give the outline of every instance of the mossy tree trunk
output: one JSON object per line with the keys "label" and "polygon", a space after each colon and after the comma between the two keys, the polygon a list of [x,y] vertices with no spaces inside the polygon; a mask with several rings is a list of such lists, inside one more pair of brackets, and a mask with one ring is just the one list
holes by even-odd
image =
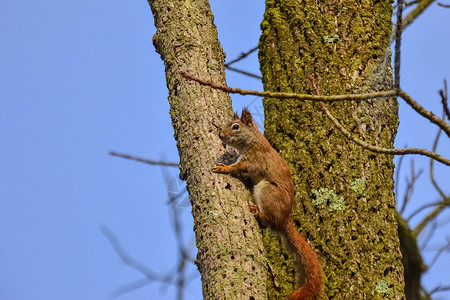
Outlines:
{"label": "mossy tree trunk", "polygon": [[225,84],[224,53],[218,41],[217,31],[213,21],[213,16],[207,0],[176,1],[156,0],[149,0],[157,30],[153,39],[155,47],[165,63],[166,80],[169,93],[170,113],[180,158],[180,177],[186,181],[192,208],[198,253],[196,263],[201,274],[204,299],[266,299],[266,281],[267,267],[259,228],[246,204],[251,198],[250,194],[239,181],[229,176],[213,174],[210,170],[222,157],[222,143],[218,137],[218,128],[232,117],[231,99],[226,93],[201,86],[183,77],[180,72],[187,72],[197,77]]}
{"label": "mossy tree trunk", "polygon": [[[296,188],[296,201],[293,218],[301,233],[317,250],[327,278],[324,299],[404,299],[403,283],[403,271],[397,229],[396,214],[393,190],[393,157],[374,154],[346,140],[320,111],[317,103],[265,98],[263,102],[265,110],[265,135],[290,166]],[[259,56],[265,90],[314,94],[309,78],[312,74],[323,95],[343,94],[376,91],[390,89],[392,84],[389,49],[391,27],[392,2],[385,0],[352,1],[278,0],[267,0],[263,22]],[[367,142],[383,147],[392,148],[398,124],[396,99],[377,99],[372,101],[325,104],[335,117],[351,132]],[[291,261],[287,262],[278,239],[269,232],[264,232],[264,239],[270,263],[269,299],[280,299],[291,292],[296,281]]]}

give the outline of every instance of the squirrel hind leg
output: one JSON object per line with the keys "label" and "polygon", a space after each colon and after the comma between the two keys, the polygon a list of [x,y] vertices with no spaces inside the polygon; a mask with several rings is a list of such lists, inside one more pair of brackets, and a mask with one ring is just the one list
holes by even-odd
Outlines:
{"label": "squirrel hind leg", "polygon": [[292,201],[286,193],[283,193],[283,190],[271,183],[265,180],[262,180],[254,187],[253,196],[259,210],[259,214],[264,216],[267,221],[261,223],[268,223],[274,230],[283,229],[290,220],[291,210],[292,212]]}

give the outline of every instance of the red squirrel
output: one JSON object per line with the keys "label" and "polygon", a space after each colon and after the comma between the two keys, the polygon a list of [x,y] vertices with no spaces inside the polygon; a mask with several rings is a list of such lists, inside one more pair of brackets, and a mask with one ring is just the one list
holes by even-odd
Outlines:
{"label": "red squirrel", "polygon": [[262,226],[270,228],[285,237],[285,242],[290,249],[297,257],[304,268],[306,279],[304,285],[295,291],[285,299],[290,300],[306,300],[313,299],[321,289],[324,279],[322,268],[316,254],[306,241],[296,230],[291,220],[291,216],[294,197],[294,190],[293,181],[288,166],[259,130],[253,119],[249,110],[244,108],[240,118],[236,112],[233,118],[225,127],[220,130],[219,137],[224,143],[233,147],[239,152],[238,160],[230,165],[219,163],[211,170],[215,173],[238,175],[250,178],[254,185],[253,192],[253,197],[255,204],[249,204],[250,210]]}

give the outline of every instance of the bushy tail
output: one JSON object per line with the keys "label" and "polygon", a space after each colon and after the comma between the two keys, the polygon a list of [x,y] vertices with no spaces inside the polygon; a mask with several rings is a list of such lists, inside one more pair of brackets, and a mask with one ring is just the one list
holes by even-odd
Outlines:
{"label": "bushy tail", "polygon": [[323,271],[317,256],[314,251],[305,240],[297,231],[291,221],[287,225],[284,233],[289,247],[294,251],[304,268],[306,278],[305,283],[302,287],[292,292],[292,294],[285,300],[309,300],[314,299],[314,297],[321,289],[324,279]]}

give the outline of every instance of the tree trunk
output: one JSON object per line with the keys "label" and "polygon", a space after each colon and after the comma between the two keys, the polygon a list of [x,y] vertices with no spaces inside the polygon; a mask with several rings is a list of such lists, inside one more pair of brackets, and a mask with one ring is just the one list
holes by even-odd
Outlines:
{"label": "tree trunk", "polygon": [[[347,140],[320,111],[316,103],[265,98],[263,102],[265,109],[265,135],[290,166],[296,188],[296,200],[293,218],[301,233],[318,252],[327,278],[323,299],[404,299],[403,282],[403,270],[398,236],[394,196],[393,165],[392,157],[369,152]],[[391,1],[359,1],[267,0],[263,22],[259,56],[265,90],[314,94],[309,78],[312,74],[323,95],[369,92],[390,89],[392,85],[389,48],[392,9]],[[378,146],[392,148],[398,124],[396,99],[377,99],[371,101],[327,103],[327,107],[345,128],[365,141]],[[269,299],[280,299],[290,293],[296,285],[295,277],[302,278],[301,274],[294,273],[292,264],[283,253],[278,238],[265,231],[264,238],[269,260]]]}
{"label": "tree trunk", "polygon": [[157,31],[153,39],[156,49],[165,63],[166,80],[169,93],[170,112],[180,158],[180,177],[186,181],[192,208],[198,253],[196,263],[201,274],[204,299],[266,299],[266,281],[267,267],[259,228],[246,204],[251,198],[250,194],[239,181],[228,176],[213,174],[210,170],[222,157],[222,144],[218,137],[218,127],[233,117],[230,97],[225,93],[197,84],[182,77],[181,72],[186,72],[198,77],[225,85],[224,60],[225,56],[219,42],[208,0],[177,1],[148,0],[154,16]]}

